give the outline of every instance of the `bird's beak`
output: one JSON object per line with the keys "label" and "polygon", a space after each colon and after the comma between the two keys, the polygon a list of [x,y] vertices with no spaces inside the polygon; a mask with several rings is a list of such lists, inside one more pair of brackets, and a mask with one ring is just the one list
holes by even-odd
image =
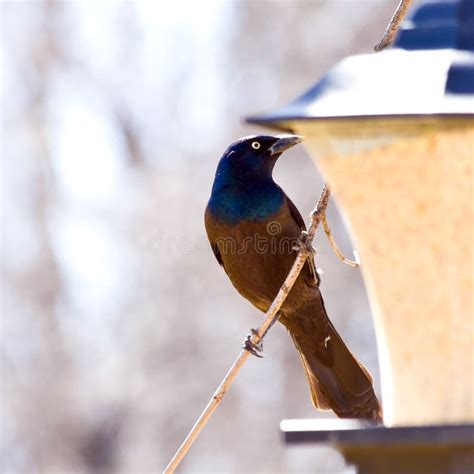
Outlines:
{"label": "bird's beak", "polygon": [[277,140],[269,149],[270,154],[271,156],[275,155],[280,154],[292,147],[302,142],[303,141],[303,137],[295,135],[281,135],[277,136]]}

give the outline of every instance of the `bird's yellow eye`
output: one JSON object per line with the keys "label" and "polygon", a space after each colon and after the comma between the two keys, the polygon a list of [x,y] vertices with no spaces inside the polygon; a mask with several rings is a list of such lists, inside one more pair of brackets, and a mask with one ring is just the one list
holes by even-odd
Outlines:
{"label": "bird's yellow eye", "polygon": [[252,148],[256,149],[256,150],[260,148],[260,146],[261,146],[259,142],[255,141],[254,142],[253,141],[251,145],[252,147]]}

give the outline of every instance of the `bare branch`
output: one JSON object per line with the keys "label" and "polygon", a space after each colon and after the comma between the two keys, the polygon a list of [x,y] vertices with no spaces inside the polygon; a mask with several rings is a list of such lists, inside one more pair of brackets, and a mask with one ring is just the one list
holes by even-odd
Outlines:
{"label": "bare branch", "polygon": [[[163,474],[172,474],[180,463],[209,420],[250,355],[250,351],[243,349],[220,384],[188,435],[165,469]],[[265,318],[260,327],[249,340],[255,345],[260,344],[270,328],[278,319],[280,309],[294,284],[308,257],[312,253],[306,247],[302,245],[290,271],[279,291],[265,315]],[[311,215],[311,224],[309,228],[305,239],[305,243],[311,243],[318,227],[324,217],[329,200],[330,194],[329,188],[325,184],[315,209]]]}
{"label": "bare branch", "polygon": [[400,0],[400,2],[381,40],[374,48],[375,52],[379,52],[388,47],[393,41],[400,24],[405,16],[409,6],[412,0]]}
{"label": "bare branch", "polygon": [[359,267],[360,263],[356,254],[354,253],[356,260],[351,260],[346,258],[337,245],[331,231],[329,224],[327,220],[326,214],[324,214],[322,220],[322,225],[331,246],[331,247],[339,259],[344,263],[354,268]]}

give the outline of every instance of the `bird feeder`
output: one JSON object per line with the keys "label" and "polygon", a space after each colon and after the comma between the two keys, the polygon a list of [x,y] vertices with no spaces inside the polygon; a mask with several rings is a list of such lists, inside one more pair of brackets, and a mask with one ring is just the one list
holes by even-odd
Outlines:
{"label": "bird feeder", "polygon": [[399,31],[394,47],[383,52],[348,57],[334,67],[306,93],[285,107],[270,114],[249,117],[248,122],[304,135],[308,149],[319,170],[327,181],[362,261],[362,271],[373,315],[378,346],[385,425],[390,427],[441,426],[474,423],[474,381],[473,232],[474,88],[474,4],[471,0],[419,2]]}

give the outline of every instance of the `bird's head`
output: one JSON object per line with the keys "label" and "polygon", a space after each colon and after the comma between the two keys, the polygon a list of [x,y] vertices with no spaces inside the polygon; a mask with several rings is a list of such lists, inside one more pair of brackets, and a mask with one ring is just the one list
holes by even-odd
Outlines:
{"label": "bird's head", "polygon": [[229,146],[225,151],[220,161],[216,175],[226,179],[237,179],[242,180],[271,178],[273,168],[277,160],[282,153],[302,141],[302,137],[294,135],[284,135],[274,136],[256,135],[242,138]]}

